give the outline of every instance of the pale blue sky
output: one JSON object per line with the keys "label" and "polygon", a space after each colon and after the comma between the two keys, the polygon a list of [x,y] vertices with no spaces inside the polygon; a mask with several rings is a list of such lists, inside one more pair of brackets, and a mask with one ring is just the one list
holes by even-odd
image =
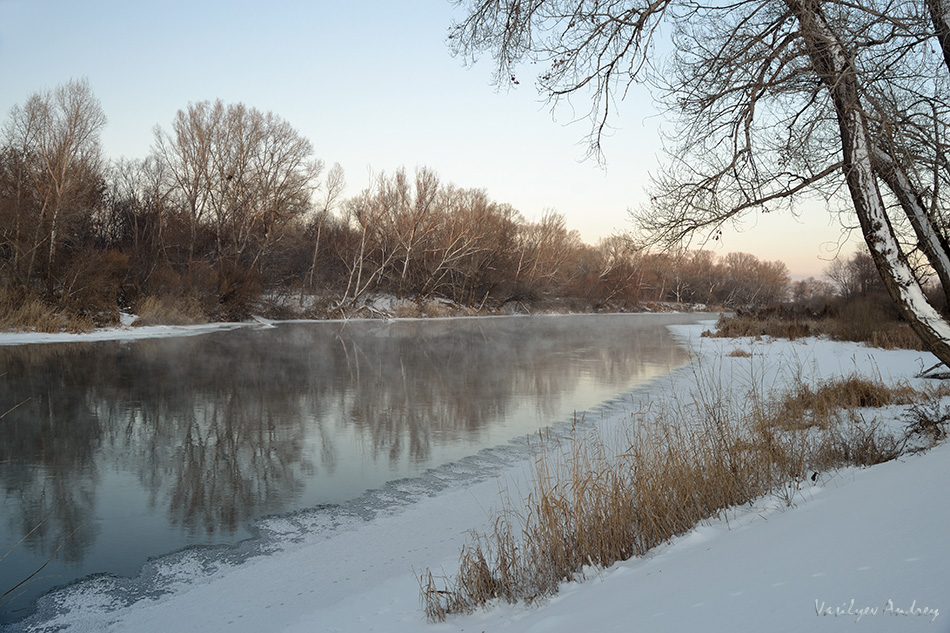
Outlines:
{"label": "pale blue sky", "polygon": [[[491,64],[481,63],[469,68],[451,56],[444,39],[454,11],[448,0],[242,1],[0,0],[0,112],[5,120],[11,107],[34,93],[75,78],[87,77],[110,120],[102,139],[108,157],[145,157],[153,141],[154,126],[168,127],[176,111],[191,102],[218,99],[245,104],[280,115],[314,143],[317,158],[344,166],[350,195],[365,187],[374,173],[429,166],[447,182],[486,189],[493,199],[513,204],[526,218],[537,220],[545,209],[556,209],[588,244],[613,232],[631,228],[626,210],[644,203],[648,172],[658,168],[660,122],[647,93],[634,91],[616,109],[615,132],[606,142],[606,171],[585,158],[586,119],[570,125],[569,111],[554,119],[535,92],[528,76],[515,92],[496,92],[490,84]],[[784,259],[794,274],[820,274],[841,229],[822,209],[804,210],[801,221],[768,215],[739,235],[729,232],[716,252],[745,251],[764,259]],[[578,117],[586,112],[586,104],[578,103]]]}

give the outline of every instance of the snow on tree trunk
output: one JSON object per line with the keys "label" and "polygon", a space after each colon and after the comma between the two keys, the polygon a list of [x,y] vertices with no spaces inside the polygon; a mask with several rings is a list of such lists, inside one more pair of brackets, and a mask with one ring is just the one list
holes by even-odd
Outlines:
{"label": "snow on tree trunk", "polygon": [[896,197],[914,229],[919,245],[938,277],[949,306],[950,304],[950,249],[944,236],[938,231],[920,196],[911,183],[906,173],[890,154],[876,146],[873,151],[873,161],[876,171],[885,182]]}
{"label": "snow on tree trunk", "polygon": [[945,365],[950,366],[950,325],[931,304],[903,254],[887,214],[873,165],[874,146],[870,137],[859,97],[858,80],[847,51],[821,13],[819,4],[809,0],[803,2],[785,0],[799,22],[808,54],[823,83],[831,93],[838,121],[843,154],[843,170],[855,210],[872,257],[892,298],[896,301],[902,313],[927,346]]}

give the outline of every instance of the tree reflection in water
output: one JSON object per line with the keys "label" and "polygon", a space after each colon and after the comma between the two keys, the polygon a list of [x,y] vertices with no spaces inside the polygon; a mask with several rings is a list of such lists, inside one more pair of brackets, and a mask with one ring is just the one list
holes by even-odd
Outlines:
{"label": "tree reflection in water", "polygon": [[34,599],[38,591],[96,571],[131,573],[147,558],[192,544],[233,541],[255,517],[351,499],[390,480],[418,475],[424,470],[534,431],[622,392],[685,361],[687,355],[670,341],[661,319],[630,316],[570,317],[285,324],[273,329],[227,331],[192,337],[81,344],[53,344],[0,348],[0,412],[21,404],[0,421],[0,551],[5,551],[39,525],[0,567],[1,578],[22,578],[32,572],[70,535],[51,569],[55,577],[32,584],[21,601]]}

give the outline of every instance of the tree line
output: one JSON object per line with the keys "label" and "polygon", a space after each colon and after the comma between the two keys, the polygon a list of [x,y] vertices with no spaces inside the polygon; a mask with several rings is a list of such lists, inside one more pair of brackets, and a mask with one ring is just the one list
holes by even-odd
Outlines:
{"label": "tree line", "polygon": [[314,155],[313,144],[281,117],[239,103],[197,102],[178,111],[168,128],[156,127],[151,151],[144,159],[108,161],[99,140],[107,119],[87,80],[74,80],[46,92],[37,92],[11,110],[0,136],[0,304],[6,313],[47,311],[95,326],[116,322],[119,310],[165,312],[165,319],[246,319],[250,314],[340,316],[364,310],[367,298],[383,293],[419,301],[442,299],[475,309],[492,309],[508,303],[561,303],[574,310],[634,310],[646,302],[702,303],[734,308],[783,300],[791,283],[785,265],[736,252],[720,257],[706,251],[650,252],[620,234],[586,245],[557,212],[547,210],[538,221],[527,220],[510,205],[492,200],[484,190],[446,183],[430,168],[379,174],[360,194],[344,199],[345,175],[338,163],[328,169]]}

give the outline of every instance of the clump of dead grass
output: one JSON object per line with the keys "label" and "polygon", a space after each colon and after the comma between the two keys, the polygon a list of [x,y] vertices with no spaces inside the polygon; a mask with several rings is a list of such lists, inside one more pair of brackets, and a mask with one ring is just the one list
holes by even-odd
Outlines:
{"label": "clump of dead grass", "polygon": [[422,302],[420,308],[423,316],[430,318],[441,318],[457,316],[472,316],[478,313],[477,309],[437,299],[429,299]]}
{"label": "clump of dead grass", "polygon": [[141,301],[136,310],[138,317],[132,325],[136,326],[169,325],[191,325],[208,322],[208,318],[202,308],[200,301],[192,296],[177,296],[165,295],[163,296],[150,296]]}
{"label": "clump of dead grass", "polygon": [[814,321],[808,321],[797,318],[785,318],[774,316],[762,318],[748,314],[732,316],[723,315],[718,319],[715,331],[705,331],[702,335],[707,337],[724,338],[756,338],[766,336],[777,338],[786,338],[791,340],[818,335]]}
{"label": "clump of dead grass", "polygon": [[813,426],[828,427],[840,420],[839,411],[859,408],[877,408],[892,405],[905,405],[920,401],[931,394],[917,390],[905,382],[901,382],[894,386],[888,386],[880,380],[851,375],[843,378],[823,381],[814,386],[799,381],[778,399],[773,423],[784,429]]}
{"label": "clump of dead grass", "polygon": [[[428,569],[419,577],[423,607],[428,619],[439,622],[451,613],[464,613],[495,600],[530,602],[555,593],[560,582],[578,579],[591,567],[601,567],[642,554],[726,510],[772,492],[791,505],[802,481],[823,471],[848,465],[868,466],[899,456],[906,441],[894,436],[879,420],[865,416],[867,408],[923,401],[940,397],[938,390],[923,393],[904,384],[891,388],[878,381],[851,377],[810,387],[799,384],[787,393],[769,399],[755,393],[735,401],[709,385],[699,388],[692,401],[637,414],[617,438],[604,438],[592,431],[576,429],[569,437],[545,439],[534,464],[534,488],[519,504],[508,502],[488,534],[475,534],[462,551],[457,574],[436,576]],[[819,413],[830,420],[820,429],[813,422]],[[921,422],[922,429],[944,425],[950,413],[938,423]]]}
{"label": "clump of dead grass", "polygon": [[721,338],[759,338],[767,336],[792,340],[807,337],[826,336],[832,340],[858,342],[885,349],[903,349],[924,350],[925,346],[909,325],[896,317],[892,308],[873,298],[862,297],[833,308],[827,307],[820,314],[810,315],[801,310],[785,310],[775,309],[720,316],[715,329],[704,332],[703,336]]}
{"label": "clump of dead grass", "polygon": [[0,286],[0,330],[46,332],[70,332],[74,333],[90,331],[95,325],[88,316],[67,314],[32,294],[21,290]]}
{"label": "clump of dead grass", "polygon": [[402,318],[406,319],[411,318],[423,318],[423,312],[419,302],[410,301],[405,302],[401,302],[394,307],[393,314],[396,318]]}
{"label": "clump of dead grass", "polygon": [[922,403],[912,405],[904,416],[907,423],[907,431],[904,441],[904,446],[915,440],[923,440],[923,445],[912,445],[909,450],[914,451],[925,449],[934,445],[947,437],[950,424],[950,407],[945,404],[940,397],[935,396]]}

